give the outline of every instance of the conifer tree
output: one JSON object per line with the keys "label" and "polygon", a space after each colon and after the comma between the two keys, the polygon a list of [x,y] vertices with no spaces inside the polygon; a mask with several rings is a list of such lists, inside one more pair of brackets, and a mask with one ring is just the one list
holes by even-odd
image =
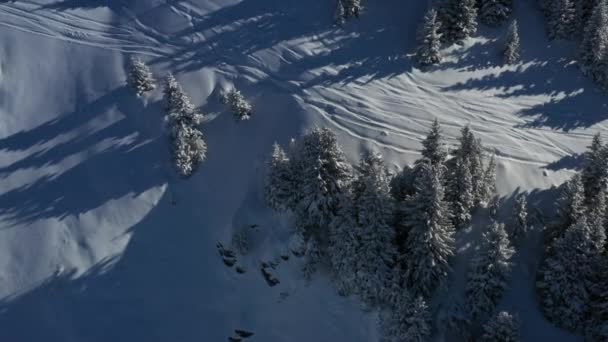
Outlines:
{"label": "conifer tree", "polygon": [[547,23],[547,30],[550,39],[572,39],[576,34],[576,7],[573,0],[555,0],[550,2],[547,10],[548,14]]}
{"label": "conifer tree", "polygon": [[508,236],[505,230],[504,225],[494,222],[483,235],[483,239],[478,253],[473,260],[465,291],[466,306],[473,319],[480,320],[493,312],[507,285],[508,276],[511,266],[511,258],[514,252],[510,244]]}
{"label": "conifer tree", "polygon": [[514,245],[520,243],[527,233],[529,228],[528,223],[528,212],[526,194],[522,193],[516,197],[513,215],[514,215],[514,219],[512,233],[512,240]]}
{"label": "conifer tree", "polygon": [[559,222],[558,227],[558,231],[552,234],[553,238],[563,235],[562,234],[565,230],[585,215],[584,194],[584,189],[580,174],[576,174],[568,181],[563,186],[557,201],[558,213],[558,218]]}
{"label": "conifer tree", "polygon": [[577,36],[584,36],[585,28],[589,22],[592,15],[595,7],[601,0],[579,0],[575,2],[576,18],[575,24],[577,33]]}
{"label": "conifer tree", "polygon": [[319,240],[322,246],[327,242],[329,225],[337,214],[341,197],[348,188],[351,180],[351,169],[337,141],[335,134],[327,128],[320,129],[316,128],[304,136],[300,142],[294,145],[293,160],[293,165],[298,169],[296,177],[298,186],[296,190],[298,199],[295,207],[296,223],[306,238],[312,237]]}
{"label": "conifer tree", "polygon": [[473,183],[469,158],[456,157],[455,169],[453,170],[452,177],[450,181],[450,197],[452,220],[456,229],[461,229],[467,224],[468,224],[471,218],[471,212],[474,205]]}
{"label": "conifer tree", "polygon": [[[486,171],[483,165],[483,149],[480,140],[476,138],[469,126],[465,126],[461,131],[461,136],[459,139],[459,147],[454,153],[454,163],[452,166],[452,172],[458,171],[458,162],[462,163],[463,167],[468,163],[468,168],[471,175],[471,186],[469,191],[472,193],[474,206],[481,205],[484,201],[484,191],[485,185],[484,180]],[[462,196],[458,194],[458,176],[450,175],[448,191],[450,200]]]}
{"label": "conifer tree", "polygon": [[130,59],[128,75],[127,76],[127,82],[129,86],[135,90],[137,96],[141,96],[146,93],[156,88],[155,80],[149,68],[140,58],[136,57],[131,57]]}
{"label": "conifer tree", "polygon": [[391,312],[389,317],[383,322],[384,332],[381,342],[401,342],[405,341],[412,342],[423,342],[428,341],[431,333],[431,326],[432,322],[431,317],[430,310],[424,299],[418,295],[415,299],[405,292],[398,299]]}
{"label": "conifer tree", "polygon": [[479,0],[480,7],[479,16],[482,23],[492,26],[497,26],[504,22],[511,14],[513,5],[511,0]]}
{"label": "conifer tree", "polygon": [[595,196],[588,209],[587,218],[590,238],[594,247],[594,252],[601,254],[604,250],[606,242],[606,231],[605,227],[606,221],[606,192],[601,192]]}
{"label": "conifer tree", "polygon": [[584,29],[583,40],[579,48],[580,62],[583,73],[597,81],[605,88],[608,84],[605,69],[607,65],[606,59],[608,54],[608,1],[604,0],[597,0],[593,11]]}
{"label": "conifer tree", "polygon": [[608,341],[608,256],[597,257],[594,263],[594,269],[595,271],[592,278],[592,283],[590,286],[590,307],[589,314],[590,314],[587,331],[587,336],[590,341]]}
{"label": "conifer tree", "polygon": [[240,91],[234,88],[222,96],[221,102],[225,104],[229,107],[237,121],[242,121],[249,120],[253,114],[251,105],[240,92]]}
{"label": "conifer tree", "polygon": [[359,287],[359,293],[365,302],[372,305],[379,304],[383,297],[383,292],[389,283],[391,267],[397,252],[393,249],[394,231],[390,224],[392,209],[392,203],[389,190],[388,172],[380,155],[369,153],[362,159],[357,168],[357,178],[353,183],[353,197],[360,240],[359,248],[357,252],[357,275]]}
{"label": "conifer tree", "polygon": [[505,311],[501,311],[484,325],[481,341],[486,342],[520,342],[520,324],[519,320],[516,316],[512,315]]}
{"label": "conifer tree", "polygon": [[416,52],[416,57],[420,66],[426,66],[436,64],[441,62],[441,55],[440,51],[441,47],[441,36],[440,31],[441,27],[441,23],[438,19],[437,11],[435,9],[431,9],[426,15],[423,23],[418,32],[418,44]]}
{"label": "conifer tree", "polygon": [[356,214],[354,206],[352,202],[352,194],[346,193],[341,199],[339,213],[332,222],[330,226],[329,248],[328,252],[333,269],[337,287],[340,294],[345,295],[356,293],[358,289],[357,278],[357,253],[360,248],[359,235],[358,227],[356,221]]}
{"label": "conifer tree", "polygon": [[188,177],[193,173],[199,164],[203,162],[206,156],[207,147],[203,139],[203,135],[198,126],[202,121],[203,115],[196,111],[190,100],[176,80],[170,73],[166,79],[164,88],[165,102],[167,103],[165,119],[168,125],[171,141],[171,148],[175,166],[181,177]]}
{"label": "conifer tree", "polygon": [[425,158],[430,161],[433,166],[441,166],[445,163],[448,153],[446,148],[439,121],[435,119],[431,128],[431,130],[425,139],[422,143],[423,147],[422,154],[423,158]]}
{"label": "conifer tree", "polygon": [[342,0],[337,0],[336,9],[334,15],[334,20],[337,25],[341,25],[345,24],[346,14]]}
{"label": "conifer tree", "polygon": [[348,19],[352,17],[358,18],[360,14],[362,9],[361,0],[338,0],[336,6],[335,19],[337,24],[342,24]]}
{"label": "conifer tree", "polygon": [[496,166],[495,155],[491,155],[490,159],[484,173],[483,179],[482,190],[481,199],[482,197],[482,204],[487,205],[491,203],[492,199],[496,198]]}
{"label": "conifer tree", "polygon": [[445,5],[444,9],[442,10],[441,21],[443,25],[443,37],[446,42],[450,43],[459,42],[475,34],[477,30],[477,11],[476,0],[448,0]]}
{"label": "conifer tree", "polygon": [[606,190],[608,182],[608,160],[605,146],[604,146],[600,135],[598,132],[593,139],[591,145],[585,155],[585,163],[581,175],[585,193],[585,202],[588,207],[598,204],[593,202],[596,200],[598,194],[603,194]]}
{"label": "conifer tree", "polygon": [[507,35],[505,42],[505,47],[503,53],[503,60],[505,64],[513,64],[520,60],[520,42],[518,30],[518,25],[515,19],[510,26]]}
{"label": "conifer tree", "polygon": [[444,199],[444,191],[440,171],[429,164],[422,164],[420,174],[416,179],[416,194],[408,200],[407,223],[410,229],[406,243],[407,256],[406,281],[415,294],[429,296],[436,287],[441,284],[447,276],[450,269],[449,260],[454,253],[453,228],[449,220],[449,211]]}
{"label": "conifer tree", "polygon": [[285,211],[289,209],[293,209],[296,200],[294,192],[296,185],[289,158],[283,149],[276,143],[273,146],[273,151],[268,165],[269,169],[265,189],[265,198],[268,205],[273,209],[279,211]]}
{"label": "conifer tree", "polygon": [[589,288],[588,280],[591,274],[591,263],[593,246],[589,236],[589,229],[584,216],[565,231],[564,235],[555,240],[552,247],[553,253],[547,258],[539,271],[537,283],[541,299],[541,306],[546,317],[555,324],[565,329],[576,332],[581,330],[584,326],[585,315],[588,309],[589,297]]}

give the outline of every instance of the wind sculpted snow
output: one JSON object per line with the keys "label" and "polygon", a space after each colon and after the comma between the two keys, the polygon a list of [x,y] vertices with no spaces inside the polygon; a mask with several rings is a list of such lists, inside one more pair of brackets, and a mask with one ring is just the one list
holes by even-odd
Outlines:
{"label": "wind sculpted snow", "polygon": [[[0,285],[0,340],[13,341],[225,341],[236,328],[254,331],[251,341],[377,341],[375,314],[363,311],[356,299],[337,296],[326,278],[315,276],[309,284],[300,275],[300,259],[283,260],[272,272],[281,282],[270,289],[259,272],[259,263],[285,254],[292,225],[288,217],[274,215],[264,204],[262,187],[267,159],[275,140],[283,145],[315,125],[333,128],[352,162],[366,149],[380,152],[392,170],[419,157],[422,140],[437,117],[450,145],[455,145],[460,129],[468,123],[490,152],[496,151],[499,193],[510,198],[519,190],[541,191],[562,183],[581,160],[570,156],[583,152],[594,134],[605,130],[608,98],[576,69],[573,45],[562,41],[546,42],[541,15],[531,0],[515,2],[514,14],[520,26],[521,62],[502,67],[503,28],[484,28],[461,45],[442,50],[445,63],[420,70],[413,58],[416,30],[426,11],[425,1],[368,1],[360,18],[347,21],[342,27],[333,26],[334,3],[321,0],[205,0],[177,1],[143,0],[0,1]],[[159,80],[172,71],[206,118],[202,128],[207,146],[207,158],[193,178],[181,180],[174,175],[162,123],[163,107],[161,88],[137,99],[125,84],[127,65],[132,54],[144,59]],[[522,318],[521,334],[525,342],[539,336],[529,321],[567,342],[576,338],[549,327],[533,304],[532,275],[523,268],[505,295],[514,305],[498,305]],[[224,265],[215,247],[218,240],[228,244],[236,232],[246,234],[252,244],[248,253],[238,257],[243,275]],[[256,116],[238,124],[219,102],[220,90],[238,88],[251,104]]]}

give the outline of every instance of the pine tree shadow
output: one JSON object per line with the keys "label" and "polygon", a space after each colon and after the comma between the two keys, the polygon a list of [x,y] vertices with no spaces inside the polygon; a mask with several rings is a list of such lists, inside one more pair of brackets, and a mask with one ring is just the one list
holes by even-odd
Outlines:
{"label": "pine tree shadow", "polygon": [[[283,1],[269,0],[246,0],[203,16],[192,15],[192,25],[173,35],[172,43],[187,42],[173,54],[155,59],[153,63],[168,63],[174,70],[181,71],[199,70],[204,67],[221,65],[242,66],[260,62],[255,54],[259,52],[281,55],[278,71],[273,65],[259,65],[264,71],[283,80],[307,79],[305,87],[351,81],[366,76],[377,78],[398,74],[411,67],[411,61],[402,57],[408,52],[400,41],[413,41],[420,14],[427,5],[423,3],[405,3],[395,0],[390,0],[390,4],[368,4],[364,17],[351,19],[341,28],[333,25],[334,3],[316,0],[307,2],[292,0]],[[298,38],[313,37],[313,41],[322,45],[321,52],[303,50],[296,43]],[[317,69],[334,66],[340,69],[339,73],[316,73]],[[285,50],[271,51],[280,43],[287,43]],[[382,16],[388,18],[385,22],[376,19]],[[404,12],[409,20],[403,20]]]}
{"label": "pine tree shadow", "polygon": [[[164,182],[164,172],[161,166],[167,150],[165,141],[161,137],[160,124],[153,124],[150,118],[158,115],[160,103],[145,107],[128,88],[121,87],[94,101],[30,130],[19,132],[0,140],[0,150],[9,151],[25,156],[11,164],[0,167],[0,178],[5,180],[21,173],[34,173],[33,181],[0,194],[0,216],[9,226],[27,223],[46,218],[62,219],[70,215],[77,215],[98,207],[110,200],[119,198],[129,194],[136,196],[145,191]],[[161,122],[159,116],[154,121]]]}
{"label": "pine tree shadow", "polygon": [[41,341],[57,342],[69,340],[93,342],[98,341],[165,341],[176,340],[185,342],[206,340],[217,341],[225,339],[224,333],[231,331],[230,322],[213,319],[221,311],[222,305],[236,305],[234,296],[227,295],[226,286],[214,284],[224,277],[209,277],[205,272],[217,267],[212,263],[220,263],[212,245],[201,245],[207,226],[196,229],[184,225],[185,220],[192,222],[194,210],[184,211],[173,205],[166,192],[162,199],[144,219],[130,229],[131,239],[124,253],[119,257],[112,257],[101,261],[83,274],[78,274],[73,270],[51,276],[28,291],[4,298],[0,304],[0,338],[4,341]]}
{"label": "pine tree shadow", "polygon": [[86,9],[93,9],[102,7],[106,7],[110,9],[115,11],[119,10],[123,8],[128,8],[131,4],[135,3],[135,0],[64,0],[46,4],[41,6],[40,9],[47,9],[63,11],[65,10]]}
{"label": "pine tree shadow", "polygon": [[558,160],[548,164],[543,168],[550,170],[556,171],[564,169],[575,170],[581,170],[586,156],[582,153],[577,154],[569,155],[563,157]]}

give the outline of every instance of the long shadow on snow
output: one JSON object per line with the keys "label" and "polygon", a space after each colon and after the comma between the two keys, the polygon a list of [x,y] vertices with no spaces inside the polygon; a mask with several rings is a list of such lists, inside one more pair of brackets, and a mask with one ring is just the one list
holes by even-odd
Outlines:
{"label": "long shadow on snow", "polygon": [[[188,71],[197,70],[205,66],[226,63],[234,65],[244,64],[254,52],[271,47],[279,43],[307,35],[311,33],[326,28],[331,17],[319,13],[331,13],[331,5],[323,1],[318,0],[314,1],[245,0],[231,6],[225,7],[204,16],[191,15],[193,25],[172,35],[172,41],[198,41],[198,43],[188,44],[182,49],[167,57],[162,57],[153,62],[168,61],[175,71]],[[201,34],[206,37],[201,41],[197,34]]]}
{"label": "long shadow on snow", "polygon": [[[417,16],[427,7],[424,2],[405,3],[395,0],[390,0],[391,4],[368,4],[364,17],[350,20],[341,29],[332,25],[333,3],[318,0],[305,2],[293,0],[245,0],[232,6],[223,8],[204,16],[192,16],[193,26],[178,32],[172,37],[174,41],[200,41],[186,47],[167,57],[162,57],[152,62],[167,62],[179,71],[197,70],[203,67],[226,63],[237,66],[250,64],[253,53],[271,48],[282,42],[293,41],[302,37],[310,37],[328,48],[329,52],[316,54],[312,51],[306,51],[304,56],[300,58],[297,51],[285,51],[280,57],[282,70],[278,71],[264,70],[289,80],[303,78],[308,80],[305,87],[351,81],[366,76],[374,79],[399,74],[411,67],[411,60],[402,58],[407,52],[401,42],[414,41],[415,28],[421,19]],[[310,72],[326,66],[334,66],[340,69],[339,73],[316,75]],[[376,18],[387,18],[383,22]],[[199,34],[205,37],[201,40]]]}
{"label": "long shadow on snow", "polygon": [[[248,304],[257,301],[236,280],[243,278],[223,265],[214,247],[218,240],[227,241],[236,225],[249,223],[251,210],[256,211],[255,220],[272,213],[260,207],[262,195],[260,185],[263,180],[264,163],[274,141],[286,144],[292,136],[297,135],[305,117],[292,97],[277,95],[272,83],[262,83],[245,90],[254,94],[256,114],[250,121],[236,123],[231,115],[225,113],[204,124],[203,128],[209,149],[207,159],[195,175],[186,181],[172,179],[161,199],[143,219],[129,229],[130,241],[120,257],[104,260],[84,274],[78,276],[72,272],[50,277],[32,289],[0,300],[0,341],[95,342],[120,341],[179,342],[222,341],[243,322],[254,322],[258,319],[248,311]],[[113,165],[123,163],[111,179],[119,183],[139,182],[126,174],[127,167],[138,167],[136,177],[148,178],[145,174],[152,162],[144,156],[126,154],[132,161],[123,159],[119,154],[112,152],[114,160],[109,155],[103,160]],[[260,276],[254,278],[258,287],[275,296]],[[149,158],[160,158],[157,151],[147,151]],[[157,120],[137,113],[135,117],[144,120]],[[265,338],[263,331],[255,334],[265,340],[277,340]],[[166,142],[162,142],[161,150],[166,151]],[[265,335],[273,336],[271,328]],[[83,210],[76,202],[76,210]],[[120,192],[127,192],[121,185]]]}
{"label": "long shadow on snow", "polygon": [[[546,102],[523,109],[517,114],[534,119],[522,127],[546,127],[568,131],[581,127],[586,128],[608,119],[608,100],[592,81],[582,75],[577,64],[570,59],[559,57],[527,58],[525,50],[521,61],[517,66],[513,66],[507,69],[497,69],[495,73],[476,78],[444,88],[447,91],[461,91],[465,90],[488,91],[496,91],[500,93],[496,97],[509,98],[531,96],[545,96],[549,98]],[[458,61],[441,65],[437,68],[449,68],[465,71],[472,71],[500,66],[498,59],[499,48],[491,41],[487,43],[477,43],[466,50]],[[550,46],[546,49],[556,48]]]}
{"label": "long shadow on snow", "polygon": [[102,7],[106,7],[113,10],[119,10],[123,8],[128,8],[131,4],[135,3],[135,0],[63,0],[43,5],[39,8],[44,9],[63,10],[86,9],[93,9]]}
{"label": "long shadow on snow", "polygon": [[[27,223],[44,218],[62,219],[69,215],[78,215],[98,207],[112,199],[117,199],[129,194],[135,196],[165,181],[161,165],[167,151],[166,142],[160,136],[160,125],[153,122],[161,119],[155,115],[159,110],[158,102],[147,108],[126,88],[122,86],[97,100],[28,131],[20,132],[0,140],[0,150],[19,151],[38,149],[24,158],[0,169],[0,176],[5,178],[19,171],[38,169],[61,164],[72,159],[84,159],[76,165],[59,174],[48,173],[31,183],[0,194],[0,215],[13,224]],[[108,123],[103,129],[94,130],[103,123]],[[64,135],[75,135],[62,141]],[[41,150],[41,144],[51,145]],[[56,138],[58,143],[51,146]]]}

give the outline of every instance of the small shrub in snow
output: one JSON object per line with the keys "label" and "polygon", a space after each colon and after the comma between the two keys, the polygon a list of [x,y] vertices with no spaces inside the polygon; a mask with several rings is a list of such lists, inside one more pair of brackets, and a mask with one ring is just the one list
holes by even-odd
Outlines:
{"label": "small shrub in snow", "polygon": [[140,59],[136,57],[131,57],[129,67],[127,78],[127,83],[130,87],[134,89],[137,95],[140,96],[147,92],[156,89],[155,80],[148,66]]}
{"label": "small shrub in snow", "polygon": [[505,43],[505,47],[503,53],[503,59],[504,63],[509,64],[513,64],[520,60],[520,42],[518,30],[518,26],[517,21],[513,21],[509,28],[506,39]]}
{"label": "small shrub in snow", "polygon": [[483,333],[481,341],[486,342],[520,342],[520,326],[519,319],[515,316],[508,313],[509,312],[501,311],[487,323],[483,328]]}
{"label": "small shrub in snow", "polygon": [[233,89],[222,96],[221,100],[224,104],[228,105],[230,109],[233,113],[236,120],[241,121],[245,120],[249,120],[252,114],[252,108],[250,104],[246,100],[242,94],[237,89]]}

